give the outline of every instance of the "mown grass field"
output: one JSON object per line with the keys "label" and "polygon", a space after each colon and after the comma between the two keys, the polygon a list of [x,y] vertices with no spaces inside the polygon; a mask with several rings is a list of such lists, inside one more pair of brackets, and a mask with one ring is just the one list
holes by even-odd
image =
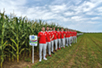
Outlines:
{"label": "mown grass field", "polygon": [[[32,68],[102,68],[102,35],[101,33],[98,33],[94,34],[85,34],[81,36],[78,37],[78,41],[77,43],[73,43],[71,47],[70,46],[65,48],[66,49],[61,48],[63,49],[59,50],[56,52],[55,53],[55,54],[51,56],[53,57],[47,57],[48,59],[47,61],[43,60],[42,62],[38,62],[33,65]],[[28,67],[23,67],[26,68],[30,68]]]}

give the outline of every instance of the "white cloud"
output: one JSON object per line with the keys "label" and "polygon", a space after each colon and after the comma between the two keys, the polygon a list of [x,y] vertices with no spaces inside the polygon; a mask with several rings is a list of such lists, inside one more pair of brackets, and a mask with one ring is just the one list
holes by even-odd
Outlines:
{"label": "white cloud", "polygon": [[83,4],[83,12],[84,12],[92,10],[92,8],[96,7],[94,6],[96,5],[90,2],[87,2]]}
{"label": "white cloud", "polygon": [[70,16],[74,15],[74,12],[68,12],[70,11],[64,13],[65,16]]}
{"label": "white cloud", "polygon": [[67,10],[67,6],[64,4],[60,5],[50,5],[49,7],[52,12],[55,13],[63,12],[63,11]]}
{"label": "white cloud", "polygon": [[83,0],[73,0],[73,2],[77,5]]}
{"label": "white cloud", "polygon": [[66,22],[71,20],[69,19],[71,18],[62,17],[62,16],[58,18],[58,20]]}
{"label": "white cloud", "polygon": [[73,20],[76,21],[83,21],[88,19],[81,16],[73,16],[72,18],[71,16],[72,22]]}
{"label": "white cloud", "polygon": [[90,21],[85,22],[87,23],[94,24],[98,23],[100,22]]}
{"label": "white cloud", "polygon": [[102,3],[102,0],[90,0],[90,2],[94,3],[98,3],[96,4],[101,3]]}
{"label": "white cloud", "polygon": [[82,17],[76,16],[75,16],[70,19],[78,19]]}
{"label": "white cloud", "polygon": [[[20,14],[24,12],[21,12],[24,8],[24,6],[22,5],[26,4],[26,0],[14,0],[16,1],[12,0],[1,0],[0,3],[0,9],[3,10],[5,7],[5,13],[8,14],[13,13],[13,10],[16,14],[16,16],[20,16],[22,15]],[[2,11],[2,12],[3,12],[4,11]]]}
{"label": "white cloud", "polygon": [[99,17],[95,17],[91,18],[91,20],[97,20],[102,18]]}
{"label": "white cloud", "polygon": [[88,12],[87,11],[86,15],[95,15],[96,13],[92,11]]}
{"label": "white cloud", "polygon": [[[94,15],[98,15],[101,16],[102,14],[101,12],[97,12],[98,10],[96,8],[96,11],[91,11],[84,13],[87,15],[92,15],[90,16]],[[100,9],[100,11],[101,11],[101,10]]]}
{"label": "white cloud", "polygon": [[99,7],[96,9],[97,11],[102,13],[102,7]]}
{"label": "white cloud", "polygon": [[91,11],[95,6],[95,4],[90,2],[84,1],[85,2],[80,5],[81,6],[76,6],[76,7],[75,11],[79,11],[84,12]]}
{"label": "white cloud", "polygon": [[51,4],[53,5],[57,4],[61,4],[66,0],[59,0],[61,1],[57,0],[53,0]]}
{"label": "white cloud", "polygon": [[87,12],[95,10],[96,9],[92,9],[94,8],[98,6],[98,5],[102,3],[102,0],[94,0],[96,1],[93,0],[91,1],[84,1],[81,5],[77,6],[73,6],[72,8],[75,12],[76,10],[76,14],[83,13],[83,12]]}

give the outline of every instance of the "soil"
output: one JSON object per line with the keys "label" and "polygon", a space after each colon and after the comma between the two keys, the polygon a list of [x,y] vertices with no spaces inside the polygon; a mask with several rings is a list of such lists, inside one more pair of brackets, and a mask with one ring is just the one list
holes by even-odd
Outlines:
{"label": "soil", "polygon": [[[30,62],[26,62],[24,59],[20,60],[17,64],[16,58],[14,61],[10,61],[6,60],[5,61],[3,65],[3,68],[23,68],[29,66],[27,67],[31,68],[31,66],[35,64],[37,62],[38,62],[39,59],[38,54],[39,53],[36,54],[35,52],[34,57],[34,63]],[[31,57],[31,59],[32,59],[32,58]]]}

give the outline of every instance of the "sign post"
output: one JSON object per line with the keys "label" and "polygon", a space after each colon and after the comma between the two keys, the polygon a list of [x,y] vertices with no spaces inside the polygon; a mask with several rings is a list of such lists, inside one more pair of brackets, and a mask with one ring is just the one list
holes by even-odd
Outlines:
{"label": "sign post", "polygon": [[34,46],[32,46],[32,63],[34,63]]}
{"label": "sign post", "polygon": [[32,63],[34,63],[34,46],[37,46],[37,36],[31,35],[29,37],[29,43],[32,47]]}

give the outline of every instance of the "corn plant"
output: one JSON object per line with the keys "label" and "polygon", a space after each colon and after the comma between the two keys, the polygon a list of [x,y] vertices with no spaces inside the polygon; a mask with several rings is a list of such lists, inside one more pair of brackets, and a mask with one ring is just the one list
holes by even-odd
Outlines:
{"label": "corn plant", "polygon": [[5,31],[6,25],[6,19],[4,18],[6,18],[3,12],[2,15],[0,12],[0,64],[1,62],[0,67],[2,68],[2,66],[4,59],[5,55],[4,52],[4,48],[6,47],[7,41],[3,38],[5,38],[5,34],[6,30]]}
{"label": "corn plant", "polygon": [[[29,47],[29,35],[37,35],[38,33],[39,32],[40,32],[42,27],[44,26],[46,28],[47,26],[51,27],[55,27],[57,30],[57,28],[61,28],[61,26],[57,25],[55,25],[55,23],[48,24],[48,23],[41,20],[37,20],[27,21],[29,20],[25,18],[27,17],[22,17],[24,18],[20,17],[19,18],[17,17],[12,17],[14,16],[9,17],[3,13],[0,13],[0,64],[1,62],[0,66],[1,64],[1,68],[4,61],[4,57],[6,59],[8,59],[8,56],[10,61],[12,59],[13,62],[15,57],[16,58],[18,63],[20,59],[19,59],[22,55],[22,53],[24,57],[26,55],[27,57],[28,53],[30,58],[31,56],[31,50],[32,52],[31,48],[32,49],[30,45]],[[35,51],[38,52],[38,50],[39,44],[36,48],[35,46]]]}

